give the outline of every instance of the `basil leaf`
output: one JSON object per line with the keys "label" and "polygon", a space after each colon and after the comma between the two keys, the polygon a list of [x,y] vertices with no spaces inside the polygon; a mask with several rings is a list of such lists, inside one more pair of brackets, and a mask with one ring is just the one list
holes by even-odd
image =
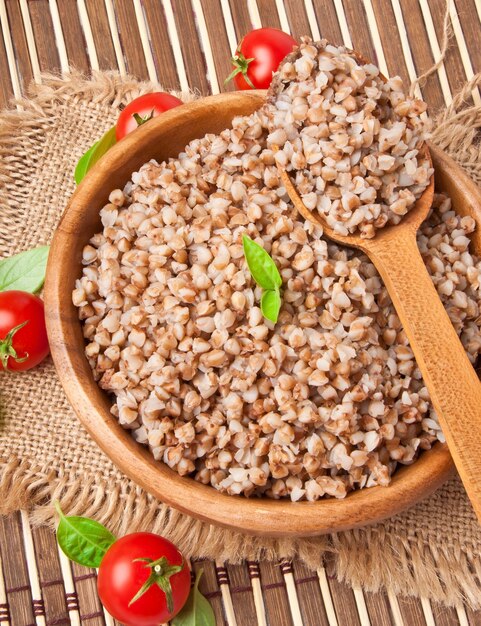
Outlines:
{"label": "basil leaf", "polygon": [[274,290],[282,285],[282,279],[275,263],[268,253],[262,247],[244,234],[243,239],[243,246],[245,258],[251,274],[257,284],[264,289],[269,290]]}
{"label": "basil leaf", "polygon": [[114,145],[116,144],[116,127],[114,126],[105,133],[97,143],[91,155],[88,165],[87,171]]}
{"label": "basil leaf", "polygon": [[183,608],[171,621],[171,626],[216,626],[215,615],[211,606],[206,598],[199,592],[198,587],[200,579],[204,570],[200,570],[197,574],[194,585]]}
{"label": "basil leaf", "polygon": [[77,185],[82,181],[88,171],[88,167],[91,156],[98,144],[96,141],[84,154],[79,160],[75,169],[74,178]]}
{"label": "basil leaf", "polygon": [[280,294],[278,289],[273,290],[267,290],[263,292],[261,299],[261,310],[264,317],[269,320],[275,323],[277,322],[278,317],[281,306],[281,299]]}
{"label": "basil leaf", "polygon": [[114,126],[105,133],[80,159],[75,170],[75,180],[78,185],[86,174],[93,166],[116,142],[116,127]]}
{"label": "basil leaf", "polygon": [[55,506],[60,517],[60,521],[57,530],[57,541],[62,550],[69,559],[75,562],[88,567],[98,568],[107,550],[116,540],[113,534],[101,524],[88,518],[75,516],[66,517],[61,510],[57,501]]}
{"label": "basil leaf", "polygon": [[49,251],[49,246],[42,246],[37,248],[25,251],[11,257],[0,260],[0,291],[19,290],[34,293],[40,290],[44,282],[46,267]]}

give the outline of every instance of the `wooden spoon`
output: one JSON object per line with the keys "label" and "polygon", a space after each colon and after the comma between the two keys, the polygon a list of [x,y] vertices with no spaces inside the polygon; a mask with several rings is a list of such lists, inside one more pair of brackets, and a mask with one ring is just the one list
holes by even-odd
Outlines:
{"label": "wooden spoon", "polygon": [[481,384],[452,325],[425,266],[417,245],[416,232],[429,213],[434,194],[434,176],[422,195],[400,223],[377,230],[374,239],[364,239],[355,235],[341,236],[327,226],[322,217],[313,213],[303,203],[286,171],[280,168],[281,179],[295,207],[304,218],[322,227],[325,235],[337,243],[359,249],[366,253],[377,269],[385,284],[406,333],[427,387],[450,451],[478,519],[481,523]]}
{"label": "wooden spoon", "polygon": [[[450,451],[478,519],[481,523],[481,384],[452,325],[425,266],[417,245],[416,234],[422,222],[426,219],[432,204],[434,189],[434,175],[429,185],[410,211],[404,216],[399,224],[378,229],[373,239],[365,239],[355,235],[342,236],[329,227],[320,214],[314,214],[303,203],[286,171],[279,166],[281,179],[295,207],[305,219],[321,226],[325,235],[337,243],[359,249],[366,253],[377,269],[385,284],[408,338],[427,387]],[[277,94],[284,89],[281,78],[281,72],[276,72],[267,95],[268,101],[275,101]],[[294,63],[300,54],[300,49],[296,48],[282,61]],[[362,65],[369,61],[355,51],[350,51]],[[310,42],[321,52],[324,47],[324,42]],[[426,156],[431,160],[429,150],[426,144]],[[387,78],[380,73],[380,77],[385,83]]]}

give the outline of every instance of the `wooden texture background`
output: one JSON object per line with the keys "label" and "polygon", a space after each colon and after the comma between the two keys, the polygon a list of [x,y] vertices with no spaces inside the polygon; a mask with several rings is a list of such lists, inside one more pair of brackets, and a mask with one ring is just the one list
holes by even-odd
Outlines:
{"label": "wooden texture background", "polygon": [[[20,96],[30,81],[39,80],[42,71],[68,72],[70,65],[88,73],[92,69],[111,69],[160,82],[166,88],[193,89],[203,95],[234,89],[222,83],[230,68],[229,57],[241,37],[253,27],[276,26],[299,37],[305,34],[347,44],[378,63],[384,74],[400,74],[407,84],[431,66],[442,48],[445,0],[0,0],[0,108],[7,106],[12,96]],[[220,626],[481,626],[481,612],[475,613],[462,606],[447,608],[422,599],[398,597],[388,590],[375,594],[343,585],[331,576],[329,560],[319,571],[310,571],[300,563],[246,563],[236,566],[206,561],[192,563],[194,570],[205,569],[201,588],[212,603]],[[65,624],[88,626],[111,626],[116,623],[104,612],[96,595],[96,572],[70,563],[57,550],[54,534],[45,529],[32,529],[25,511],[0,520],[0,624],[16,626],[59,626]],[[481,70],[481,0],[452,0],[449,9],[451,41],[444,63],[419,89],[434,113],[449,103],[460,86]],[[476,103],[481,104],[479,92],[471,94]]]}

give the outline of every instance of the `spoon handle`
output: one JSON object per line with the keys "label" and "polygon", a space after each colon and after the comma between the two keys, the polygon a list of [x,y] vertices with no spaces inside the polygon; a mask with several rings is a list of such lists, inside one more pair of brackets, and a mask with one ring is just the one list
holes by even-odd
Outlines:
{"label": "spoon handle", "polygon": [[465,352],[428,273],[418,248],[414,229],[400,229],[397,237],[389,241],[372,239],[365,250],[382,276],[408,338],[427,387],[450,451],[478,519],[481,523],[481,383]]}

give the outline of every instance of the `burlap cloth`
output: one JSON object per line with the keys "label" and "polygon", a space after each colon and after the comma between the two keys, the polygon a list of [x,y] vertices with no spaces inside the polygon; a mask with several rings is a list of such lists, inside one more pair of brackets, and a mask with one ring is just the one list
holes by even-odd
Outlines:
{"label": "burlap cloth", "polygon": [[[452,604],[465,600],[473,607],[481,608],[481,531],[458,479],[451,480],[431,497],[403,514],[369,528],[306,540],[270,540],[248,537],[198,522],[163,505],[123,476],[87,435],[68,404],[50,358],[39,367],[22,375],[0,373],[1,414],[0,433],[0,512],[7,514],[22,507],[30,508],[36,523],[52,523],[53,515],[51,499],[59,499],[65,511],[94,517],[118,534],[137,529],[148,529],[169,536],[186,554],[223,560],[301,558],[311,567],[317,568],[329,551],[338,577],[372,591],[387,586],[397,593],[420,595]],[[81,154],[117,118],[119,102],[130,100],[140,92],[152,90],[153,85],[122,79],[117,74],[98,74],[90,82],[73,73],[68,79],[43,76],[43,85],[34,87],[21,109],[0,114],[0,257],[49,242],[70,195],[74,191],[73,170]],[[437,123],[434,140],[481,182],[481,155],[477,134],[481,121],[481,108],[475,109],[465,103],[474,84],[481,83],[480,75],[457,98]]]}

